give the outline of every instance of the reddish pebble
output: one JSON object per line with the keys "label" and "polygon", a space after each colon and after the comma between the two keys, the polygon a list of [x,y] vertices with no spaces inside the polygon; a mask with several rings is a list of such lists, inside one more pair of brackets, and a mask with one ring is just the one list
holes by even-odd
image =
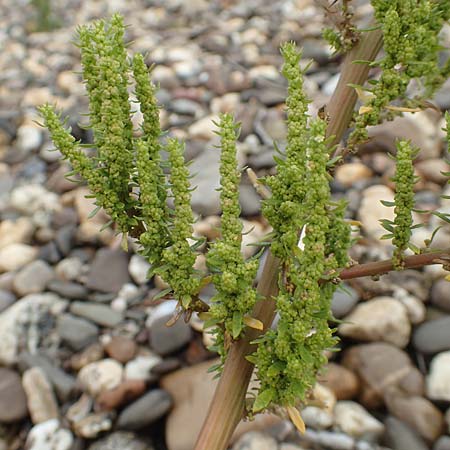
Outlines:
{"label": "reddish pebble", "polygon": [[144,380],[132,379],[124,381],[115,388],[110,390],[104,391],[99,394],[96,399],[96,410],[99,411],[112,410],[141,396],[145,392],[146,384]]}
{"label": "reddish pebble", "polygon": [[132,340],[126,337],[122,336],[113,336],[108,344],[104,348],[107,354],[112,358],[118,361],[118,362],[125,363],[133,359],[137,351],[137,347],[136,343]]}

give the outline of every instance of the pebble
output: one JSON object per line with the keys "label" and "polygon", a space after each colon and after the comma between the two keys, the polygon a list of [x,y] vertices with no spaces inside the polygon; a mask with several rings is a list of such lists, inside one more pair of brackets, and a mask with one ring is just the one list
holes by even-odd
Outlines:
{"label": "pebble", "polygon": [[16,300],[16,298],[14,294],[9,291],[4,289],[0,289],[0,313],[6,309],[13,304]]}
{"label": "pebble", "polygon": [[152,355],[142,356],[140,355],[126,363],[125,368],[125,379],[136,380],[151,380],[151,370],[162,361],[161,357],[155,354],[150,354]]}
{"label": "pebble", "polygon": [[31,220],[27,217],[21,217],[16,220],[3,220],[0,224],[0,249],[8,245],[13,243],[17,243],[28,244],[30,241],[34,231],[34,226]]}
{"label": "pebble", "polygon": [[303,420],[306,426],[316,429],[325,429],[330,428],[333,424],[333,416],[330,412],[319,407],[313,406],[307,406],[301,410],[301,415]]}
{"label": "pebble", "polygon": [[24,390],[22,386],[21,378],[17,372],[6,368],[0,367],[0,423],[5,423],[7,424],[21,420],[28,415],[27,398]]}
{"label": "pebble", "polygon": [[358,304],[352,312],[344,318],[344,323],[339,326],[338,331],[340,335],[366,341],[382,341],[391,343],[403,349],[408,344],[411,331],[411,327],[406,308],[398,300],[388,297],[378,297],[369,301]]}
{"label": "pebble", "polygon": [[0,249],[0,273],[4,272],[8,272],[17,270],[21,268],[35,259],[39,250],[35,247],[20,243],[12,243]]}
{"label": "pebble", "polygon": [[412,341],[415,348],[420,352],[426,354],[433,354],[450,349],[450,316],[446,314],[446,316],[425,322],[415,329]]}
{"label": "pebble", "polygon": [[446,351],[438,354],[432,358],[430,366],[429,374],[426,381],[427,393],[427,397],[432,400],[450,401],[450,351]]}
{"label": "pebble", "polygon": [[22,384],[27,396],[28,409],[33,423],[36,424],[44,422],[53,419],[57,419],[59,415],[58,406],[52,387],[43,370],[38,367],[33,367],[24,372],[22,379]]}
{"label": "pebble", "polygon": [[167,315],[153,321],[149,331],[149,342],[152,349],[158,354],[162,356],[167,355],[181,348],[190,342],[192,335],[192,328],[182,320],[178,320],[175,324],[170,327],[166,325],[167,321],[173,316]]}
{"label": "pebble", "polygon": [[119,385],[123,377],[123,369],[121,364],[112,359],[104,359],[99,361],[90,363],[83,367],[78,374],[78,380],[83,389],[95,397],[96,396],[103,391],[115,388]]}
{"label": "pebble", "polygon": [[25,124],[20,126],[17,130],[17,135],[15,143],[19,151],[23,152],[27,154],[39,148],[42,142],[42,129],[37,127],[37,125],[29,124]]}
{"label": "pebble", "polygon": [[60,206],[59,198],[57,194],[49,191],[39,184],[28,184],[14,188],[11,193],[10,202],[11,202],[11,206],[24,215],[31,215],[39,211],[56,211]]}
{"label": "pebble", "polygon": [[171,397],[165,390],[159,389],[154,389],[144,395],[126,407],[120,414],[118,418],[117,425],[118,429],[135,430],[139,430],[153,423],[165,415],[171,408],[173,404]]}
{"label": "pebble", "polygon": [[59,278],[63,281],[73,281],[78,279],[82,273],[83,269],[83,262],[77,257],[69,257],[60,261],[55,267],[55,271]]}
{"label": "pebble", "polygon": [[151,266],[144,257],[135,253],[130,259],[128,268],[130,275],[134,282],[135,282],[139,285],[144,284],[148,281],[147,275],[149,270],[150,270]]}
{"label": "pebble", "polygon": [[334,292],[331,305],[332,313],[335,318],[340,319],[347,315],[352,310],[359,300],[359,296],[357,292],[349,285],[344,284],[340,287]]}
{"label": "pebble", "polygon": [[107,436],[89,445],[88,450],[154,450],[154,448],[151,444],[144,441],[139,438],[134,434],[129,432],[119,431],[115,431]]}
{"label": "pebble", "polygon": [[92,302],[82,302],[76,301],[70,304],[70,312],[75,315],[92,321],[100,326],[109,327],[113,327],[119,324],[123,318],[122,313],[114,310],[108,306]]}
{"label": "pebble", "polygon": [[363,438],[370,441],[377,440],[380,438],[384,431],[384,425],[367,412],[360,404],[352,401],[338,401],[334,409],[334,415],[335,425],[342,431],[356,438]]}
{"label": "pebble", "polygon": [[[217,117],[214,115],[209,115],[202,118],[195,122],[189,127],[188,132],[189,136],[193,139],[198,139],[208,141],[216,137],[215,132],[217,128],[212,121],[217,121]],[[208,153],[207,151],[202,154]]]}
{"label": "pebble", "polygon": [[31,262],[22,268],[16,275],[13,282],[15,292],[21,297],[30,294],[42,292],[44,291],[47,285],[55,276],[54,272],[51,266],[42,260],[37,260],[32,262]]}
{"label": "pebble", "polygon": [[112,421],[111,417],[109,413],[94,413],[96,414],[91,414],[74,423],[73,428],[74,432],[79,436],[88,439],[93,439],[103,432],[108,431],[112,428]]}
{"label": "pebble", "polygon": [[335,176],[335,180],[342,184],[343,186],[347,187],[351,187],[357,182],[369,180],[373,174],[370,168],[369,168],[364,164],[360,162],[354,162],[341,165],[336,168]]}
{"label": "pebble", "polygon": [[443,279],[438,279],[433,285],[431,291],[431,303],[436,306],[442,309],[443,311],[450,312],[450,284],[447,280]]}
{"label": "pebble", "polygon": [[96,404],[100,410],[104,410],[109,411],[117,408],[122,405],[138,398],[146,391],[146,384],[144,380],[128,380],[126,379],[113,389],[101,392],[96,398]]}
{"label": "pebble", "polygon": [[425,441],[408,425],[394,417],[390,416],[385,420],[386,434],[385,432],[386,440],[386,444],[391,448],[397,450],[428,450],[429,448]]}
{"label": "pebble", "polygon": [[82,285],[78,283],[73,282],[54,279],[50,281],[47,285],[47,289],[59,295],[64,298],[71,299],[85,299],[87,296],[89,291]]}
{"label": "pebble", "polygon": [[117,293],[124,284],[130,282],[128,271],[128,257],[126,253],[121,250],[112,250],[108,248],[103,248],[98,250],[91,266],[88,279],[85,286],[93,290],[109,293]]}
{"label": "pebble", "polygon": [[442,436],[434,443],[433,448],[433,450],[449,450],[450,448],[450,436]]}
{"label": "pebble", "polygon": [[113,336],[109,342],[105,346],[105,350],[108,355],[112,358],[124,364],[131,360],[135,355],[137,351],[137,347],[136,343],[132,340],[128,338],[121,336]]}
{"label": "pebble", "polygon": [[323,374],[319,378],[320,383],[332,390],[338,400],[348,400],[354,398],[357,394],[360,387],[360,383],[358,378],[354,373],[343,366],[332,362],[329,362],[325,367]]}
{"label": "pebble", "polygon": [[271,436],[261,432],[253,431],[245,434],[233,445],[232,450],[277,450],[278,446],[276,440]]}
{"label": "pebble", "polygon": [[62,428],[58,419],[51,419],[47,421],[37,424],[29,431],[26,442],[26,446],[27,450],[72,450],[73,436],[69,429]]}
{"label": "pebble", "polygon": [[96,341],[99,332],[98,327],[91,322],[81,318],[76,317],[70,314],[64,314],[58,317],[57,326],[58,333],[62,340],[64,342],[70,346],[73,350],[78,351],[86,347],[90,344]]}

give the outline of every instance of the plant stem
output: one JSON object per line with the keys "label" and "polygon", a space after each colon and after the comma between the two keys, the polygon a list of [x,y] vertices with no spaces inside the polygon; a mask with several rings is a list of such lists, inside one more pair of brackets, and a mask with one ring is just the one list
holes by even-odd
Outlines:
{"label": "plant stem", "polygon": [[[245,397],[253,370],[253,365],[244,358],[253,351],[253,347],[250,343],[259,333],[251,329],[246,336],[231,346],[219,383],[217,387],[206,418],[194,450],[225,450],[237,425],[243,416]],[[379,30],[366,33],[356,47],[349,52],[345,59],[337,88],[327,108],[329,120],[327,135],[334,136],[332,145],[338,143],[346,130],[352,117],[357,97],[354,89],[348,87],[348,83],[361,84],[365,82],[368,75],[369,68],[367,64],[352,64],[356,60],[362,60],[373,61],[381,47],[382,36]],[[266,299],[257,303],[252,315],[263,322],[265,330],[270,325],[275,315],[275,303],[271,298],[278,292],[278,282],[279,260],[269,253],[265,263],[257,291]]]}

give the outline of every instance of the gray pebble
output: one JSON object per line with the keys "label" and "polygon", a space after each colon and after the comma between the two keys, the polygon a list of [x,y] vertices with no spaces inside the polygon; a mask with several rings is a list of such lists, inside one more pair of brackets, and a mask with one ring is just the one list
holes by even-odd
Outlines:
{"label": "gray pebble", "polygon": [[351,287],[349,285],[343,284],[342,287],[344,289],[338,288],[334,293],[331,306],[333,315],[335,318],[339,319],[347,315],[354,307],[357,303],[359,299],[358,293]]}
{"label": "gray pebble", "polygon": [[450,450],[450,436],[445,435],[447,436],[442,436],[434,443],[433,450]]}
{"label": "gray pebble", "polygon": [[27,416],[28,411],[27,408],[27,399],[21,383],[21,377],[15,371],[5,368],[0,368],[0,423],[11,423],[22,419]]}
{"label": "gray pebble", "polygon": [[[120,431],[116,431],[101,439],[91,444],[88,448],[88,450],[154,450],[154,448],[151,444],[144,441],[139,438],[133,433]],[[83,444],[83,448],[85,448]]]}
{"label": "gray pebble", "polygon": [[96,341],[98,334],[98,328],[92,323],[86,320],[68,314],[64,314],[58,317],[57,327],[58,333],[62,340],[66,343],[77,352],[92,343]]}
{"label": "gray pebble", "polygon": [[171,315],[167,315],[156,319],[152,324],[150,329],[149,338],[151,348],[160,355],[167,355],[181,348],[190,342],[192,334],[192,328],[182,320],[178,320],[173,326],[167,327],[166,323],[171,317]]}
{"label": "gray pebble", "polygon": [[14,294],[7,290],[1,289],[0,290],[0,313],[6,309],[15,302],[16,298]]}
{"label": "gray pebble", "polygon": [[413,346],[420,352],[426,354],[433,354],[450,349],[450,315],[445,315],[447,316],[428,321],[420,325],[413,334]]}
{"label": "gray pebble", "polygon": [[71,304],[70,308],[70,312],[73,314],[84,318],[90,320],[99,325],[107,327],[113,327],[119,324],[122,320],[122,314],[119,312],[114,310],[108,306],[100,304],[88,302],[80,302],[76,301]]}
{"label": "gray pebble", "polygon": [[53,280],[48,283],[47,289],[58,294],[59,295],[64,298],[71,299],[85,299],[89,292],[83,285],[73,282],[58,280]]}
{"label": "gray pebble", "polygon": [[436,306],[445,311],[450,312],[450,283],[444,279],[440,279],[433,284],[431,291],[431,303]]}
{"label": "gray pebble", "polygon": [[424,440],[413,430],[407,425],[396,418],[389,416],[385,422],[386,430],[385,434],[386,444],[394,450],[427,450],[428,447]]}

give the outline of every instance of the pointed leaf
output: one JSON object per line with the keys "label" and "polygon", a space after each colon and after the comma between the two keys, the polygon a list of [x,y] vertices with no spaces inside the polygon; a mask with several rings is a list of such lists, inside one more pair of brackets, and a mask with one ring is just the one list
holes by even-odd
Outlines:
{"label": "pointed leaf", "polygon": [[258,412],[266,408],[267,408],[272,400],[275,396],[276,393],[274,388],[269,388],[267,389],[259,392],[257,396],[253,405],[253,412]]}
{"label": "pointed leaf", "polygon": [[238,311],[233,312],[232,327],[232,335],[233,339],[237,339],[239,336],[242,330],[243,321],[242,320],[242,312]]}
{"label": "pointed leaf", "polygon": [[304,422],[298,409],[294,407],[288,406],[286,409],[288,413],[290,420],[301,434],[304,434],[306,430],[306,427]]}

